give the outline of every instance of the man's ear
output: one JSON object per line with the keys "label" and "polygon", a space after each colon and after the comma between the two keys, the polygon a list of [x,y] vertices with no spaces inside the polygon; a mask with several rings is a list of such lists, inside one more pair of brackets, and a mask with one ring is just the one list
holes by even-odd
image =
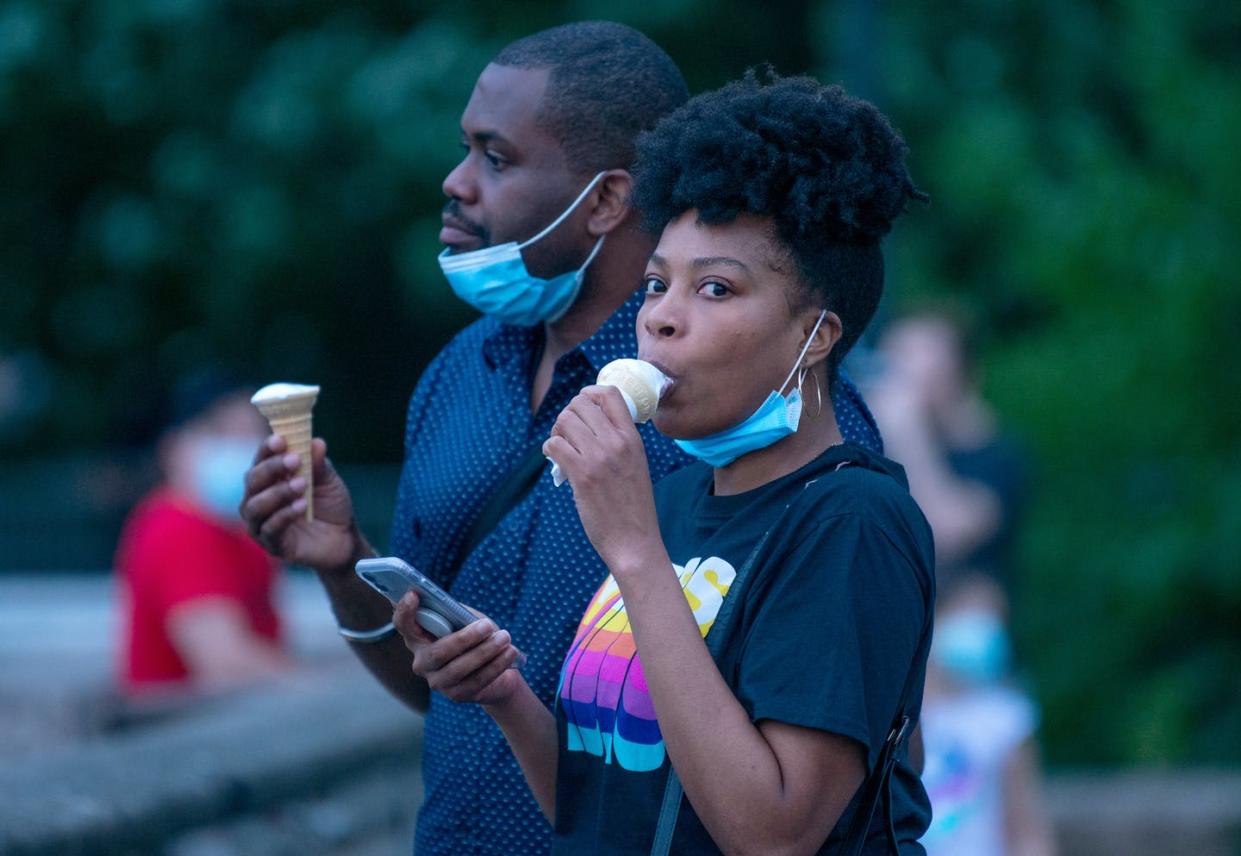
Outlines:
{"label": "man's ear", "polygon": [[[843,334],[843,326],[840,318],[835,312],[827,311],[824,315],[822,323],[819,324],[804,358],[803,365],[808,368],[815,366],[826,359],[832,350],[839,342]],[[818,312],[812,313],[808,312],[803,317],[807,319],[804,328],[804,335],[809,336],[818,318]]]}
{"label": "man's ear", "polygon": [[607,170],[592,192],[590,214],[587,227],[592,236],[597,237],[608,234],[620,226],[629,216],[632,210],[631,199],[633,188],[633,178],[626,169]]}

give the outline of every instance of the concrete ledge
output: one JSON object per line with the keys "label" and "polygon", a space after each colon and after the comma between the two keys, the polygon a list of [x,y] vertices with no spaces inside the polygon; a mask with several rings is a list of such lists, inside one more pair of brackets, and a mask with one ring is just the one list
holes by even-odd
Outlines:
{"label": "concrete ledge", "polygon": [[1241,772],[1226,770],[1174,770],[1142,769],[1118,772],[1078,772],[1053,776],[1047,787],[1047,805],[1064,856],[1093,856],[1097,854],[1123,854],[1137,856],[1161,854],[1192,854],[1196,856],[1236,856],[1241,853]]}
{"label": "concrete ledge", "polygon": [[[422,719],[397,703],[356,663],[352,662],[299,676],[295,681],[209,705],[190,716],[23,757],[0,768],[0,852],[9,856],[150,853],[193,856],[226,852],[301,853],[379,853],[408,848],[410,821],[420,799],[419,756]],[[1183,854],[1226,856],[1241,854],[1241,770],[1131,770],[1056,773],[1048,782],[1047,801],[1063,856]],[[376,844],[359,852],[357,842],[369,836]]]}
{"label": "concrete ledge", "polygon": [[78,746],[32,756],[0,770],[0,852],[14,856],[158,850],[158,843],[181,831],[264,808],[313,792],[327,782],[398,760],[417,765],[422,720],[389,697],[370,676],[353,666],[299,677],[296,682],[252,692],[204,714]]}

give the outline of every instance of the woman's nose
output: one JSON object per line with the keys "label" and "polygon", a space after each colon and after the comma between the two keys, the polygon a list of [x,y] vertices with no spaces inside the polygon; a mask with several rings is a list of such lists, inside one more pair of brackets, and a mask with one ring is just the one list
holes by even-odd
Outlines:
{"label": "woman's nose", "polygon": [[655,304],[650,306],[643,319],[644,330],[650,335],[657,338],[673,338],[680,332],[682,326],[676,301],[670,294],[665,294]]}

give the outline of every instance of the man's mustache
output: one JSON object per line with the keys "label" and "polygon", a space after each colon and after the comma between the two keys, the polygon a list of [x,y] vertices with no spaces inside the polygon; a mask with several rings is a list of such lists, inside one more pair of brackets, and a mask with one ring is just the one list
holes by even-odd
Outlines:
{"label": "man's mustache", "polygon": [[450,199],[444,206],[442,212],[443,217],[454,221],[453,225],[481,239],[485,244],[490,245],[490,239],[489,230],[482,225],[471,220],[461,212],[459,202],[455,199]]}

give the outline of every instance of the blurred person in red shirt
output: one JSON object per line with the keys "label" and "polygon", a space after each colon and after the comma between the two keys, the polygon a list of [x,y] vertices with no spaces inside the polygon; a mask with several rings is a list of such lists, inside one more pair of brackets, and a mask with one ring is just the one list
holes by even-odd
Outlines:
{"label": "blurred person in red shirt", "polygon": [[248,400],[251,390],[220,374],[200,373],[184,380],[174,389],[170,422],[159,440],[157,454],[164,480],[134,508],[122,531],[116,562],[122,597],[121,683],[126,695],[148,697],[161,691],[213,691],[250,683],[285,671],[291,664],[281,645],[281,625],[272,600],[279,567],[245,532],[237,512],[244,491],[243,476],[267,431],[265,422]]}

